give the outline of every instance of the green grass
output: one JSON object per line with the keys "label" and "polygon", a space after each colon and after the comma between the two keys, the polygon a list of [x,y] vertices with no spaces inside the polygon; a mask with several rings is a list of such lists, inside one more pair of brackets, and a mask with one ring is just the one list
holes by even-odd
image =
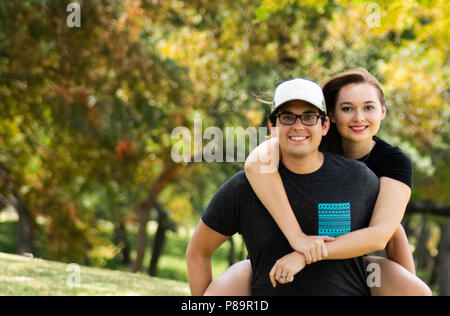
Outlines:
{"label": "green grass", "polygon": [[[176,233],[168,232],[166,242],[158,264],[157,273],[157,277],[164,279],[169,279],[187,283],[187,268],[185,258],[186,249],[189,242],[191,232],[180,232]],[[16,253],[16,222],[8,220],[6,221],[0,221],[0,252],[9,253]],[[228,262],[227,258],[229,250],[229,243],[226,243],[213,254],[212,262],[213,276],[217,276],[228,268]],[[121,255],[110,258],[104,258],[103,262],[92,261],[90,264],[96,267],[127,272],[130,267],[121,262]],[[143,263],[143,274],[147,273],[151,255],[151,250],[155,229],[149,229],[147,243],[148,247],[146,253]],[[112,225],[99,225],[99,231],[98,235],[106,241],[112,240]],[[130,243],[132,247],[131,252],[131,259],[134,260],[136,253],[134,248],[136,229],[135,227],[129,227],[129,233]],[[53,259],[46,256],[45,243],[39,242],[37,245],[37,256],[46,259]],[[236,238],[236,247],[240,247],[240,241]]]}
{"label": "green grass", "polygon": [[[67,270],[68,264],[29,258],[7,254],[2,252],[15,253],[15,229],[16,223],[11,221],[0,222],[0,295],[153,295],[189,295],[189,288],[187,282],[187,268],[185,258],[185,252],[189,241],[190,233],[186,232],[173,233],[168,231],[165,246],[158,265],[157,274],[158,278],[149,277],[146,273],[150,259],[150,249],[147,250],[142,274],[132,274],[127,272],[129,267],[121,263],[121,257],[116,257],[105,260],[101,267],[81,267],[81,280],[80,287],[69,287],[67,281],[73,272]],[[229,251],[229,243],[225,243],[214,254],[212,260],[213,277],[217,276],[228,268],[227,256]],[[149,229],[148,246],[152,245],[153,241],[154,230]],[[430,276],[422,271],[418,271],[419,277],[423,280],[429,280]],[[105,230],[100,232],[107,239],[111,239],[112,231]],[[130,240],[132,245],[134,244],[135,232],[130,229]],[[236,253],[241,246],[241,241],[236,237]],[[437,287],[433,287],[433,295],[438,295]],[[132,251],[132,260],[136,252]]]}
{"label": "green grass", "polygon": [[[147,248],[142,275],[127,273],[129,266],[121,264],[121,256],[105,259],[103,263],[92,262],[96,267],[81,267],[81,282],[80,287],[69,287],[67,281],[73,272],[67,270],[69,264],[38,259],[31,259],[10,254],[16,252],[16,222],[11,220],[0,221],[0,295],[139,295],[190,295],[187,280],[187,267],[185,259],[185,253],[190,237],[190,232],[167,233],[167,238],[163,252],[158,263],[157,278],[150,277],[146,274],[151,254],[151,248]],[[225,243],[214,254],[212,260],[213,277],[217,276],[228,268],[228,261],[229,243]],[[107,227],[99,230],[99,234],[106,240],[111,240],[113,231]],[[45,248],[38,242],[37,256],[45,258]],[[150,247],[153,243],[154,229],[150,229],[147,243]],[[130,229],[129,235],[132,247],[135,241],[135,229]],[[136,253],[132,248],[131,256],[133,261]],[[235,245],[240,248],[240,240]]]}
{"label": "green grass", "polygon": [[151,277],[142,275],[104,269],[80,266],[79,286],[77,286],[74,271],[69,269],[69,265],[40,259],[32,259],[22,256],[0,253],[0,295],[32,295],[45,296],[68,295],[84,295],[88,296],[103,295],[144,295],[153,296],[157,295],[178,296],[189,295],[188,283]]}
{"label": "green grass", "polygon": [[[185,253],[191,236],[169,232],[167,235],[167,240],[162,254],[158,264],[157,275],[162,278],[171,279],[187,282],[187,267],[185,257]],[[226,270],[229,266],[227,257],[229,252],[230,245],[227,241],[213,254],[212,261],[212,267],[213,277],[216,277]],[[150,258],[150,251],[148,251],[144,262],[148,265]],[[236,244],[236,248],[240,247],[239,240],[237,236],[235,238]],[[152,239],[149,244],[153,243]],[[237,248],[234,252],[238,252]]]}

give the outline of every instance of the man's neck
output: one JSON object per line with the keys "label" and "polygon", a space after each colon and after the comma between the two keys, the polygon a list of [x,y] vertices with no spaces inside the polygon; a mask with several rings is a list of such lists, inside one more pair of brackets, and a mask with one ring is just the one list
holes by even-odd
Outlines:
{"label": "man's neck", "polygon": [[298,174],[309,174],[314,172],[321,168],[324,162],[324,154],[318,151],[312,153],[305,157],[295,157],[288,155],[282,155],[281,161],[286,168],[292,172]]}

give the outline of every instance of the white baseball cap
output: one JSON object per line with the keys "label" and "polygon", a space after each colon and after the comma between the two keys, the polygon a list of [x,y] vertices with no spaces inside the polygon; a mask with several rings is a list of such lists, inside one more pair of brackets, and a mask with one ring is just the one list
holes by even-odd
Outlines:
{"label": "white baseball cap", "polygon": [[274,95],[274,100],[272,109],[272,113],[285,103],[289,101],[296,100],[301,100],[309,103],[325,113],[326,115],[326,108],[324,96],[322,90],[318,84],[312,81],[305,79],[299,78],[288,80],[283,82],[276,87]]}

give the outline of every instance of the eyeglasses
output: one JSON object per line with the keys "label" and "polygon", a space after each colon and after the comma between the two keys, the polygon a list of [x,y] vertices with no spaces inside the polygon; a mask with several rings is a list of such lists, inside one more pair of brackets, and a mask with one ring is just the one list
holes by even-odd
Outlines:
{"label": "eyeglasses", "polygon": [[292,113],[288,113],[284,112],[286,113],[281,113],[276,115],[280,120],[281,124],[286,125],[294,125],[297,120],[299,117],[302,123],[303,124],[307,126],[312,126],[316,125],[319,119],[324,117],[324,115],[321,115],[309,113],[298,115]]}

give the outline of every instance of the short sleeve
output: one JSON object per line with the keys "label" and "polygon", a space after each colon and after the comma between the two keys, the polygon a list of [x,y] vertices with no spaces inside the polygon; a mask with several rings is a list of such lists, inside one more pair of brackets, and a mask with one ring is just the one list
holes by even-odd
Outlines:
{"label": "short sleeve", "polygon": [[245,190],[246,180],[244,171],[240,171],[223,185],[219,189],[213,197],[208,206],[203,214],[202,219],[207,226],[221,234],[227,236],[231,236],[240,231],[239,223],[240,211],[242,207],[241,198],[242,191]]}
{"label": "short sleeve", "polygon": [[406,184],[412,189],[413,178],[412,163],[408,156],[399,150],[389,153],[385,158],[389,163],[386,164],[386,167],[380,175],[380,177],[388,177]]}

